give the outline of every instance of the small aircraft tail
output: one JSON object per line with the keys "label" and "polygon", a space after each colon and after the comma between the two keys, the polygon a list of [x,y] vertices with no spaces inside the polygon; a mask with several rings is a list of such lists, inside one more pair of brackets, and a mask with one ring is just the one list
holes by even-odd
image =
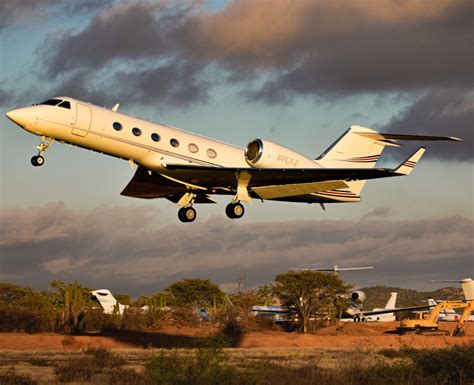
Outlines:
{"label": "small aircraft tail", "polygon": [[[360,135],[361,133],[370,134],[377,134],[377,132],[371,129],[359,126],[352,126],[325,151],[315,160],[325,168],[374,168],[377,161],[382,153],[385,146],[399,146],[391,141],[387,142]],[[359,196],[366,182],[365,180],[347,182],[351,191]]]}
{"label": "small aircraft tail", "polygon": [[[394,134],[386,134],[377,132],[369,128],[353,125],[325,151],[315,160],[321,165],[326,168],[374,168],[385,147],[389,146],[394,147],[400,147],[399,141],[462,141],[461,139],[453,137],[429,136]],[[425,149],[421,148],[394,171],[404,175],[409,175],[412,170],[423,154]],[[359,195],[367,181],[365,180],[346,182],[353,193]]]}
{"label": "small aircraft tail", "polygon": [[397,292],[392,292],[390,297],[385,307],[385,309],[394,309],[396,306]]}

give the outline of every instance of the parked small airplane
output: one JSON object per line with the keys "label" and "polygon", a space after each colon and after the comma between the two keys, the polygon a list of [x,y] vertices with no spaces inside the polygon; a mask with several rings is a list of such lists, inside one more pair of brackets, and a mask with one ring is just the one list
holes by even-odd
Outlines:
{"label": "parked small airplane", "polygon": [[350,306],[346,311],[346,316],[341,319],[341,321],[352,321],[356,322],[360,321],[365,322],[391,322],[396,320],[394,312],[403,311],[407,309],[400,310],[403,308],[396,308],[397,292],[392,292],[390,297],[384,308],[375,308],[370,311],[364,311],[358,303],[362,304],[363,300],[365,300],[365,293],[360,291],[356,291],[351,294],[351,296],[355,303]]}
{"label": "parked small airplane", "polygon": [[[434,280],[431,282],[451,282],[460,283],[463,290],[464,300],[467,301],[474,301],[474,281],[470,278],[466,278],[461,280]],[[439,321],[458,321],[461,316],[455,310],[447,308],[440,312],[440,316],[438,318]],[[433,299],[428,299],[430,305],[435,306],[440,302],[444,301],[436,301]],[[468,316],[467,321],[474,322],[474,315],[472,314]]]}
{"label": "parked small airplane", "polygon": [[422,147],[395,169],[374,168],[385,146],[399,146],[398,140],[441,140],[460,141],[461,139],[450,137],[384,134],[356,125],[352,126],[318,158],[311,159],[284,146],[261,139],[254,139],[244,148],[224,143],[162,124],[155,123],[117,112],[119,104],[108,109],[68,97],[57,97],[32,106],[8,111],[7,117],[25,130],[41,137],[37,155],[32,157],[31,162],[34,166],[44,165],[44,151],[56,140],[128,160],[132,168],[137,164],[138,168],[134,176],[121,195],[147,199],[163,197],[181,206],[177,216],[183,222],[193,222],[197,216],[193,205],[199,203],[215,203],[209,196],[213,194],[229,195],[233,197],[225,209],[229,218],[241,218],[244,213],[243,201],[251,203],[251,199],[314,203],[318,203],[324,208],[324,203],[358,202],[366,181],[372,179],[409,175],[426,149]]}
{"label": "parked small airplane", "polygon": [[95,297],[103,309],[103,313],[108,314],[116,314],[123,315],[125,310],[129,306],[119,303],[108,289],[100,289],[98,290],[91,291],[92,296]]}

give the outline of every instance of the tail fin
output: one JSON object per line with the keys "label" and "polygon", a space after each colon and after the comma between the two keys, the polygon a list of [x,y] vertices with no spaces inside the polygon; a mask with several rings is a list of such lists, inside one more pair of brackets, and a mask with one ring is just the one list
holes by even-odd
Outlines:
{"label": "tail fin", "polygon": [[397,292],[392,292],[390,297],[385,307],[385,309],[394,309],[396,306]]}
{"label": "tail fin", "polygon": [[[369,134],[377,134],[377,132],[371,129],[355,125],[349,128],[344,134],[316,159],[319,164],[326,168],[373,168],[380,156],[385,146],[400,146],[390,141],[384,141],[361,135],[362,133]],[[351,191],[356,194],[359,195],[367,181],[364,180],[347,182]]]}

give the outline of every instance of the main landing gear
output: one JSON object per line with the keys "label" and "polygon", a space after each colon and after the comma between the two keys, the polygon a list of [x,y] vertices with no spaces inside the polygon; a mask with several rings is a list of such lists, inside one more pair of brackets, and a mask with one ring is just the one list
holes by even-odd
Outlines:
{"label": "main landing gear", "polygon": [[243,205],[239,202],[235,202],[227,205],[225,210],[228,217],[232,219],[236,219],[241,218],[244,214],[245,211]]}
{"label": "main landing gear", "polygon": [[38,155],[32,157],[31,160],[31,164],[36,167],[41,166],[43,165],[45,161],[43,156],[42,155],[45,151],[54,141],[54,139],[48,138],[44,136],[41,136],[41,143],[36,148],[38,151]]}
{"label": "main landing gear", "polygon": [[179,209],[178,213],[178,217],[180,221],[185,223],[192,222],[196,219],[197,213],[196,215],[196,211],[193,207],[189,206],[187,207],[183,207]]}

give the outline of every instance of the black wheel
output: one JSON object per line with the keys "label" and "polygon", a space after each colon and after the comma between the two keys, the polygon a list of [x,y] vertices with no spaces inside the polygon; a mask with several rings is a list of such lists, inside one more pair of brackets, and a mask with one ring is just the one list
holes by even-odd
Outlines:
{"label": "black wheel", "polygon": [[182,207],[178,212],[178,217],[180,221],[185,223],[192,222],[195,220],[197,215],[195,209],[191,207]]}
{"label": "black wheel", "polygon": [[38,156],[33,156],[31,159],[31,164],[36,167],[38,166],[37,161]]}
{"label": "black wheel", "polygon": [[241,218],[244,214],[245,211],[243,205],[239,203],[230,203],[230,204],[226,206],[226,214],[229,218],[234,219]]}

